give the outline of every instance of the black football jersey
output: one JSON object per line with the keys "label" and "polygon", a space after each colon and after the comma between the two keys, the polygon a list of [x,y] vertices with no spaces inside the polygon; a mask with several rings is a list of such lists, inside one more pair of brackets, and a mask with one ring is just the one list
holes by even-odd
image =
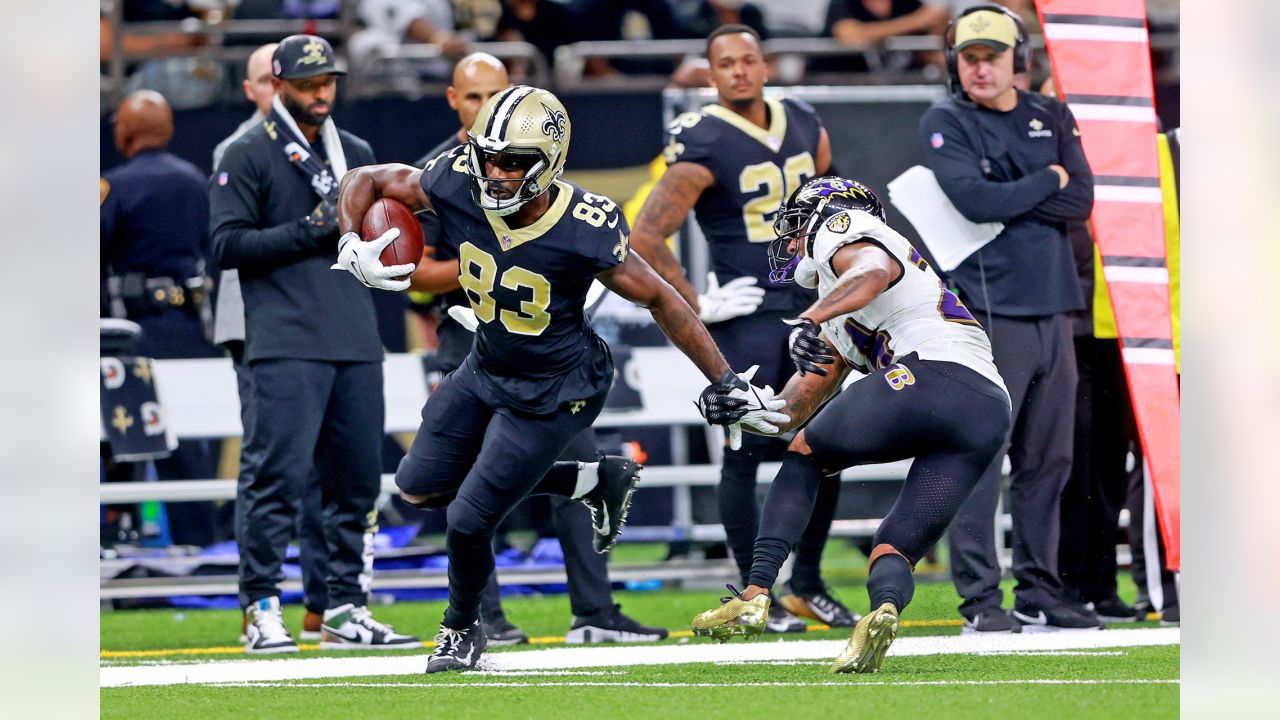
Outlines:
{"label": "black football jersey", "polygon": [[553,184],[551,205],[541,219],[526,228],[510,229],[502,217],[485,212],[473,201],[467,169],[469,148],[460,145],[427,164],[420,181],[460,261],[460,283],[480,322],[473,354],[480,375],[503,403],[526,412],[543,413],[552,411],[561,403],[582,400],[608,388],[614,368],[607,345],[594,333],[584,314],[585,297],[595,275],[621,264],[629,251],[629,228],[619,206],[607,197],[593,194],[560,179]]}
{"label": "black football jersey", "polygon": [[757,313],[790,314],[808,307],[817,295],[795,284],[774,285],[768,278],[767,244],[775,238],[772,226],[778,210],[794,189],[816,175],[815,166],[822,124],[813,108],[800,100],[765,98],[770,126],[764,130],[719,104],[705,105],[700,111],[681,114],[668,127],[668,139],[664,154],[668,166],[677,162],[693,162],[711,170],[716,182],[702,193],[694,208],[698,225],[709,243],[710,263],[721,285],[741,276],[754,276],[767,293]]}

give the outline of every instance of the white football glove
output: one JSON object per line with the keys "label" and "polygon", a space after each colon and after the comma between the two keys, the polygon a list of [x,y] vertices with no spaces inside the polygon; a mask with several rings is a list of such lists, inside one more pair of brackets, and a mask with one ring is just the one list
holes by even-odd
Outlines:
{"label": "white football glove", "polygon": [[472,308],[459,305],[451,305],[447,311],[448,315],[466,330],[473,333],[477,331],[479,323],[477,316]]}
{"label": "white football glove", "polygon": [[747,412],[739,421],[728,426],[729,432],[730,449],[737,450],[741,448],[742,424],[760,434],[773,435],[779,434],[779,425],[790,422],[790,416],[779,411],[785,407],[786,401],[775,397],[773,389],[768,385],[760,387],[749,384],[758,369],[759,365],[754,365],[746,371],[737,375],[748,384],[748,389],[735,389],[729,393],[730,397],[741,398],[747,400]]}
{"label": "white football glove", "polygon": [[392,291],[402,291],[409,288],[410,282],[409,278],[398,279],[413,272],[415,265],[407,264],[384,266],[379,257],[384,248],[396,239],[400,233],[399,228],[392,228],[384,233],[378,238],[365,243],[356,232],[347,232],[339,239],[337,262],[330,268],[336,270],[347,270],[359,281],[367,287]]}
{"label": "white football glove", "polygon": [[755,311],[763,301],[765,294],[765,289],[757,286],[757,278],[749,276],[738,277],[721,287],[714,272],[708,272],[706,293],[698,296],[699,312],[699,319],[706,324],[716,323],[733,318],[748,315]]}

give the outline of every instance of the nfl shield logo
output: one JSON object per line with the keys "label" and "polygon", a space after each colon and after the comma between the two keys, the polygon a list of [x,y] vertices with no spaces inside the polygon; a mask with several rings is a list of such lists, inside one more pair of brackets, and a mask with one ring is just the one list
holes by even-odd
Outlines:
{"label": "nfl shield logo", "polygon": [[934,149],[938,149],[942,147],[944,143],[944,139],[942,133],[934,132],[930,137],[930,143]]}
{"label": "nfl shield logo", "polygon": [[219,186],[225,186],[228,181],[228,177],[229,177],[227,172],[221,172],[218,176],[217,181]]}
{"label": "nfl shield logo", "polygon": [[513,240],[509,235],[504,235],[500,239],[500,243],[503,249],[506,250],[511,248]]}

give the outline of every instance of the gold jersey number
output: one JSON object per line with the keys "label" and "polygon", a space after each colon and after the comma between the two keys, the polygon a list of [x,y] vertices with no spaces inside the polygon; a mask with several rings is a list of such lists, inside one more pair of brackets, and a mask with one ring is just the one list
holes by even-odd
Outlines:
{"label": "gold jersey number", "polygon": [[[499,280],[495,257],[466,241],[460,248],[460,285],[467,295],[479,321],[483,323],[494,322],[495,316],[510,333],[537,337],[549,326],[551,317],[547,310],[551,295],[550,283],[544,276],[521,267],[513,266],[504,271]],[[522,288],[530,289],[530,299],[520,301],[520,310],[498,309],[492,294],[496,281],[504,288],[517,292]]]}
{"label": "gold jersey number", "polygon": [[763,187],[764,193],[748,201],[743,208],[743,218],[749,243],[771,242],[775,236],[772,230],[772,224],[767,217],[777,212],[783,201],[807,179],[816,176],[815,164],[810,153],[806,152],[787,158],[781,167],[772,161],[746,166],[739,176],[739,189],[743,194],[752,193]]}

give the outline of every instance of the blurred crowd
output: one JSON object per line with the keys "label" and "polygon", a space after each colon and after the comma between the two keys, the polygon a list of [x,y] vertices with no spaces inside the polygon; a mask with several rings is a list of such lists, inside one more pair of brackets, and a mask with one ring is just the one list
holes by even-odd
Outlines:
{"label": "blurred crowd", "polygon": [[[422,81],[446,81],[455,60],[491,42],[530,43],[548,68],[555,68],[558,48],[580,42],[704,39],[715,26],[735,22],[752,28],[764,39],[828,38],[836,47],[805,57],[790,58],[774,73],[774,82],[798,82],[821,74],[823,82],[881,82],[903,72],[940,82],[946,73],[940,46],[926,39],[941,35],[949,21],[979,0],[101,0],[101,61],[123,63],[129,80],[113,97],[148,87],[165,93],[175,108],[204,106],[240,79],[233,77],[242,57],[228,63],[200,50],[215,47],[254,46],[278,37],[279,22],[303,21],[292,28],[316,33],[317,23],[330,23],[333,31],[321,30],[357,73],[386,57],[415,58],[410,72]],[[676,68],[678,59],[583,55],[578,69],[583,78],[606,79],[614,76],[665,74]],[[1176,2],[1148,2],[1152,32],[1176,28]],[[1033,0],[999,0],[1024,20],[1033,36],[1039,25]],[[516,82],[528,76],[528,57],[504,57]],[[1174,54],[1156,52],[1156,64],[1177,68]],[[264,21],[262,33],[246,22],[237,22],[234,31],[228,21]],[[891,38],[922,38],[893,47]],[[168,21],[163,31],[151,22]]]}

